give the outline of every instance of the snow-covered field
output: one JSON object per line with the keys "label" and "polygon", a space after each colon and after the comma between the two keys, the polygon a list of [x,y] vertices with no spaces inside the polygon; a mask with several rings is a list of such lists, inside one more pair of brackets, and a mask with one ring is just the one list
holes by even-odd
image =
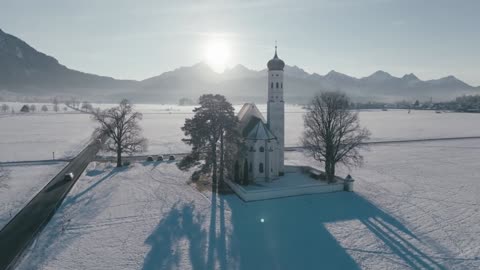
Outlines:
{"label": "snow-covered field", "polygon": [[29,114],[0,115],[0,161],[41,160],[47,160],[52,159],[52,152],[55,152],[55,158],[66,158],[74,156],[83,149],[89,140],[94,126],[88,115],[76,113],[33,113]]}
{"label": "snow-covered field", "polygon": [[13,217],[62,169],[67,164],[64,162],[43,162],[39,163],[5,164],[0,164],[0,229],[4,227],[12,217]]}
{"label": "snow-covered field", "polygon": [[[480,269],[480,215],[479,211],[480,173],[478,162],[480,140],[461,140],[456,141],[375,145],[365,154],[366,166],[350,171],[356,180],[354,193],[344,192],[303,196],[248,203],[241,202],[235,195],[213,196],[207,192],[201,193],[186,184],[189,174],[178,170],[173,163],[135,163],[127,169],[118,169],[102,164],[91,164],[21,263],[18,269],[358,269]],[[289,164],[302,163],[315,163],[298,152],[289,152],[286,157]],[[349,172],[342,167],[340,175]]]}
{"label": "snow-covered field", "polygon": [[[52,152],[56,152],[56,157],[69,157],[79,152],[87,143],[94,128],[95,124],[88,115],[74,112],[56,113],[50,111],[46,113],[40,112],[25,114],[0,114],[0,161],[52,159]],[[475,124],[480,122],[480,114],[454,113],[445,113],[437,114],[433,111],[413,111],[409,114],[404,110],[381,111],[360,111],[361,124],[368,127],[372,133],[371,140],[375,141],[384,140],[389,140],[470,136],[480,136],[480,125]],[[189,147],[182,142],[183,135],[181,129],[186,118],[193,116],[192,112],[193,106],[157,105],[150,105],[138,104],[135,108],[144,114],[141,124],[144,130],[144,135],[149,141],[149,149],[147,154],[183,153],[188,151]],[[303,110],[300,106],[288,105],[286,109],[286,146],[297,146],[303,129]],[[266,115],[266,105],[259,105],[260,110]],[[106,108],[114,105],[102,103],[101,108]],[[234,106],[237,110],[242,106]],[[16,103],[16,108],[22,104]]]}

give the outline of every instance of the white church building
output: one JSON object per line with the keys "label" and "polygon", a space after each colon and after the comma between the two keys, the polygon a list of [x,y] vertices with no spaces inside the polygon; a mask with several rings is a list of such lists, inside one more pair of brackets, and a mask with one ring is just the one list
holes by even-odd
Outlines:
{"label": "white church building", "polygon": [[285,63],[277,56],[277,48],[275,45],[275,56],[267,63],[268,71],[268,90],[267,113],[266,120],[254,103],[245,103],[237,115],[240,122],[240,130],[244,139],[246,147],[246,152],[244,156],[238,159],[234,166],[234,178],[235,182],[245,184],[253,183],[261,181],[269,181],[277,178],[283,175],[285,171],[284,164],[285,119],[284,114],[284,83],[283,85]]}

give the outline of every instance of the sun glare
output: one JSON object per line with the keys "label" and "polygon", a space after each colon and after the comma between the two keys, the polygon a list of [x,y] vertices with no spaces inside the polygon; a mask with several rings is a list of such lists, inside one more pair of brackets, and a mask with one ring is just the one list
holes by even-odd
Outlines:
{"label": "sun glare", "polygon": [[214,71],[219,72],[223,72],[225,69],[228,61],[230,57],[230,47],[227,41],[223,39],[213,39],[208,42],[206,46],[205,57],[207,63]]}

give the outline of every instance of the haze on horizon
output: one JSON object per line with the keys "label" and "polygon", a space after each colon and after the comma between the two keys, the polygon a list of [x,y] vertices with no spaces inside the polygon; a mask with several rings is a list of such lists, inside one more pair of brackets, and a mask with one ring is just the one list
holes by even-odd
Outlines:
{"label": "haze on horizon", "polygon": [[120,79],[134,79],[141,80],[183,66],[188,66],[204,60],[217,71],[240,64],[253,69],[264,69],[266,61],[273,56],[274,41],[278,39],[279,55],[290,65],[297,65],[309,72],[325,73],[334,70],[358,77],[368,76],[377,70],[383,70],[397,76],[412,72],[422,79],[430,79],[453,75],[474,86],[480,85],[480,55],[478,51],[480,40],[478,33],[480,2],[473,0],[458,1],[366,0],[275,1],[271,0],[249,1],[178,1],[172,2],[151,0],[142,2],[105,0],[101,1],[72,1],[50,0],[44,1],[0,0],[0,27],[3,31],[18,36],[38,50],[53,56],[68,67],[86,72],[110,76]]}

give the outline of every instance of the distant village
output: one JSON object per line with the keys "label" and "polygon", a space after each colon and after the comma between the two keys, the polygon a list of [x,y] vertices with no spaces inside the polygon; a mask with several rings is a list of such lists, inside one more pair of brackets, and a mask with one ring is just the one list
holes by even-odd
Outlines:
{"label": "distant village", "polygon": [[480,113],[480,95],[463,95],[465,96],[458,97],[454,100],[445,102],[433,102],[432,100],[424,102],[417,100],[414,102],[403,101],[392,103],[376,102],[356,103],[352,103],[352,108],[359,109],[381,109],[385,110],[392,109],[406,109],[425,110],[446,111],[465,112],[476,113]]}

